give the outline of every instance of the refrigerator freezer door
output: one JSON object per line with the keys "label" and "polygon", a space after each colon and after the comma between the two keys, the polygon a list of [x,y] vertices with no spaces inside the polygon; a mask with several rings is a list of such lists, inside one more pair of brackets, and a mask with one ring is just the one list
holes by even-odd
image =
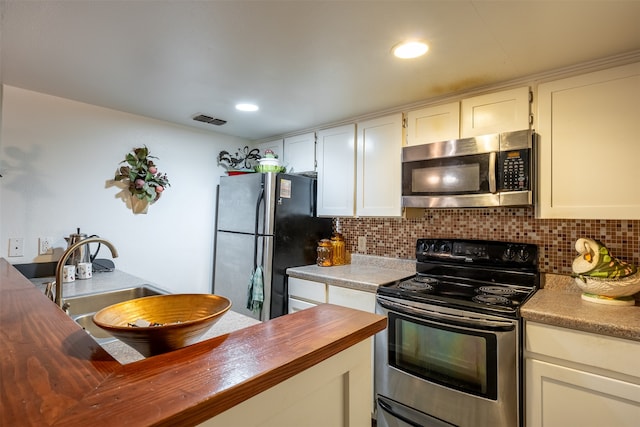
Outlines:
{"label": "refrigerator freezer door", "polygon": [[[265,320],[269,318],[269,309],[271,302],[271,269],[270,265],[263,266],[264,301],[262,313],[256,313],[246,308],[248,299],[249,284],[254,270],[254,235],[219,231],[217,235],[217,246],[219,251],[216,256],[214,269],[215,276],[213,293],[229,298],[232,303],[232,310],[259,320]],[[258,249],[257,258],[258,265],[262,264],[264,247],[272,247],[272,237],[264,236],[257,236]]]}
{"label": "refrigerator freezer door", "polygon": [[[254,173],[244,174],[244,175],[221,177],[220,182],[218,198],[217,219],[217,230],[230,231],[253,234],[255,232],[256,214],[259,221],[258,233],[261,234],[265,233],[264,225],[264,205],[263,200],[266,192],[270,191],[264,185],[266,174]],[[257,212],[256,208],[259,202],[261,204]]]}

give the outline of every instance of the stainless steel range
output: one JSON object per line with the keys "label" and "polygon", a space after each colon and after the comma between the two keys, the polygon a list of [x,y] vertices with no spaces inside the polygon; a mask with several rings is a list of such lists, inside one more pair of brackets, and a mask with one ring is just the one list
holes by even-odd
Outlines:
{"label": "stainless steel range", "polygon": [[490,241],[451,239],[418,239],[416,246],[416,275],[411,278],[378,288],[376,312],[388,316],[388,328],[375,337],[375,370],[377,426],[431,426],[510,427],[522,425],[522,324],[518,308],[539,288],[538,251],[536,245]]}

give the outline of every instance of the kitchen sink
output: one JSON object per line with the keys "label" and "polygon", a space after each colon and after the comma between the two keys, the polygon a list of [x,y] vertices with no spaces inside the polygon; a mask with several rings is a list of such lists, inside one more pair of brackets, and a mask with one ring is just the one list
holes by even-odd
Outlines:
{"label": "kitchen sink", "polygon": [[134,287],[104,292],[81,295],[64,298],[64,305],[67,306],[67,314],[88,332],[97,342],[103,343],[117,340],[107,332],[95,325],[92,319],[94,313],[104,308],[117,303],[134,299],[150,296],[167,294],[167,292],[149,285],[143,285]]}
{"label": "kitchen sink", "polygon": [[75,317],[75,321],[90,335],[97,341],[100,343],[109,342],[117,339],[106,331],[97,326],[92,320],[94,313],[89,313],[91,314],[86,314]]}

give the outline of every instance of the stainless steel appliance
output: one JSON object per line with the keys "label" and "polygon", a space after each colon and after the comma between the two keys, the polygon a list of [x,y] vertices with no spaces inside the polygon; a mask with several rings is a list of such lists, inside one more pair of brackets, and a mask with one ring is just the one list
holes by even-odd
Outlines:
{"label": "stainless steel appliance", "polygon": [[536,245],[489,241],[452,239],[418,239],[416,246],[416,273],[414,277],[378,288],[376,312],[388,316],[388,328],[375,336],[375,380],[377,425],[381,427],[392,426],[418,426],[511,427],[522,425],[522,324],[518,308],[539,288],[539,275],[537,267],[538,252]]}
{"label": "stainless steel appliance", "polygon": [[[98,241],[98,245],[95,253],[91,256],[89,244],[82,245],[72,252],[66,263],[68,265],[76,265],[80,263],[92,263],[97,255],[97,254],[100,249],[101,245]],[[68,248],[83,240],[94,237],[100,237],[97,235],[93,235],[89,236],[85,233],[81,233],[79,228],[77,228],[77,232],[70,234],[70,236],[65,238],[68,244],[67,248]]]}
{"label": "stainless steel appliance", "polygon": [[404,147],[402,151],[402,205],[406,207],[427,208],[514,206],[532,205],[534,202],[536,134],[528,130],[480,136],[471,138]]}
{"label": "stainless steel appliance", "polygon": [[[287,267],[315,264],[317,241],[332,234],[332,219],[316,217],[316,179],[307,176],[269,173],[250,173],[242,175],[221,177],[218,192],[214,262],[213,292],[226,297],[232,301],[232,310],[260,320],[267,320],[287,313],[288,294],[286,279]],[[262,270],[264,300],[261,312],[255,312],[247,308],[248,290],[252,274],[259,266]]]}

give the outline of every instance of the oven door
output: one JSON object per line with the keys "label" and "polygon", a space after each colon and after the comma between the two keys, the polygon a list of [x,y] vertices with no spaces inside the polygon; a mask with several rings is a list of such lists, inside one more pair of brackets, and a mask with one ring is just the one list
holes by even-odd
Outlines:
{"label": "oven door", "polygon": [[498,206],[500,202],[498,188],[496,163],[500,146],[499,134],[465,139],[446,141],[403,148],[402,179],[402,206],[423,208],[434,207],[465,207]]}
{"label": "oven door", "polygon": [[[518,426],[520,421],[519,406],[519,321],[381,296],[377,296],[377,311],[388,316],[388,328],[375,337],[375,381],[379,426],[405,424],[385,421],[394,416],[388,401],[396,402],[395,408],[405,408],[395,417],[411,425],[439,426],[446,422],[458,426]],[[427,423],[422,419],[409,416],[413,412],[433,419],[433,423]]]}

